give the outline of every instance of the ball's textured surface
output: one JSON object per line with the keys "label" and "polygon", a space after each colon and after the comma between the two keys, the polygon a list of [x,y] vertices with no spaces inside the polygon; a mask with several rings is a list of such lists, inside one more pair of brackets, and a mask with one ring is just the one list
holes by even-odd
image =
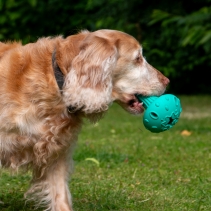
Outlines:
{"label": "ball's textured surface", "polygon": [[146,128],[152,132],[158,133],[161,132],[165,131],[171,128],[177,123],[179,118],[182,111],[182,109],[180,101],[177,97],[171,94],[166,94],[164,95],[159,96],[161,97],[151,96],[147,97],[145,96],[137,95],[138,100],[144,103],[143,104],[143,105],[146,109],[143,117],[143,123]]}

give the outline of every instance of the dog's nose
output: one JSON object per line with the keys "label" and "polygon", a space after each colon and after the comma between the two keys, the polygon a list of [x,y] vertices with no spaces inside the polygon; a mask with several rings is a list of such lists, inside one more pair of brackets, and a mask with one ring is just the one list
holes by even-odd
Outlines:
{"label": "dog's nose", "polygon": [[166,86],[170,83],[170,81],[167,77],[163,77],[162,79],[162,83]]}
{"label": "dog's nose", "polygon": [[165,80],[165,84],[167,85],[171,82],[170,81],[166,76]]}

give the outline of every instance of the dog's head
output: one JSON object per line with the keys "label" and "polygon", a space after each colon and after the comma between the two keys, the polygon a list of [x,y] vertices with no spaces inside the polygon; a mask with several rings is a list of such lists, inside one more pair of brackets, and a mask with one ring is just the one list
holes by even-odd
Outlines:
{"label": "dog's head", "polygon": [[106,110],[111,102],[115,101],[118,103],[125,109],[131,113],[136,114],[142,113],[144,109],[141,104],[136,99],[135,94],[141,94],[146,96],[155,95],[161,95],[165,90],[169,82],[167,78],[149,64],[148,64],[142,54],[142,47],[135,38],[125,33],[113,30],[101,30],[94,32],[88,32],[86,31],[76,35],[68,37],[60,46],[58,49],[58,63],[60,67],[65,74],[65,81],[63,89],[64,102],[67,106],[71,106],[79,109],[87,114],[102,112]]}

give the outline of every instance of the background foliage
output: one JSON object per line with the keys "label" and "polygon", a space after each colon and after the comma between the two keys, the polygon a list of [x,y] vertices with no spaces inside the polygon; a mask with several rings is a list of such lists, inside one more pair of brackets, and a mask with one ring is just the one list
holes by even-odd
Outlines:
{"label": "background foliage", "polygon": [[108,28],[121,30],[133,35],[141,42],[144,48],[144,55],[150,63],[170,78],[171,84],[169,88],[169,92],[184,94],[211,93],[211,86],[209,80],[209,73],[211,70],[211,0],[193,0],[191,4],[187,1],[178,0],[170,1],[165,0],[157,1],[153,0],[149,1],[139,0],[82,0],[78,1],[72,0],[47,0],[43,1],[33,0],[0,0],[0,41],[15,40],[21,40],[25,43],[32,42],[43,36],[54,36],[60,34],[67,36],[75,33],[82,29],[87,29],[93,31],[102,28]]}

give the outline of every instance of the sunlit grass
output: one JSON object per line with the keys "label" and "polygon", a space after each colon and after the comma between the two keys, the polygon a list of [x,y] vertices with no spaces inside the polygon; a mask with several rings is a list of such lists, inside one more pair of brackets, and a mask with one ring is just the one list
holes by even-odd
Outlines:
{"label": "sunlit grass", "polygon": [[[152,133],[146,130],[143,125],[141,116],[137,117],[128,114],[116,105],[113,105],[106,116],[96,125],[92,125],[87,122],[84,127],[79,137],[79,141],[74,155],[75,165],[75,171],[71,180],[70,187],[72,194],[75,211],[115,210],[122,211],[161,211],[210,210],[211,204],[211,96],[182,96],[180,97],[183,108],[182,116],[176,126],[169,131],[157,134]],[[32,210],[31,206],[27,204],[22,200],[23,194],[26,190],[30,179],[30,172],[26,175],[9,175],[7,171],[2,171],[0,182],[0,210],[7,211],[27,211]]]}

